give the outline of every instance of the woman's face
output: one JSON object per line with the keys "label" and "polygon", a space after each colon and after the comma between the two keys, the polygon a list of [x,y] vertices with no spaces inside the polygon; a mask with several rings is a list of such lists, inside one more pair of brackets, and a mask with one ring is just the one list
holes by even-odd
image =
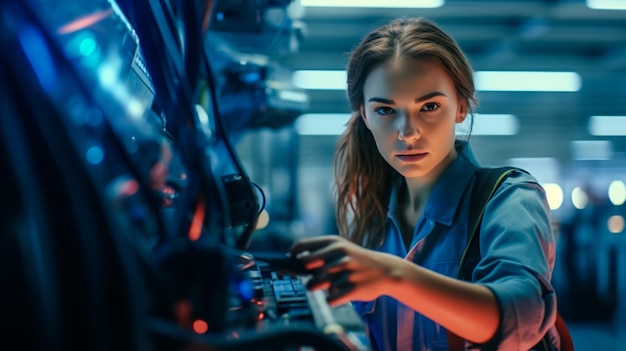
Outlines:
{"label": "woman's face", "polygon": [[375,68],[368,76],[364,85],[364,104],[361,108],[361,114],[366,125],[372,133],[380,153],[387,162],[402,175],[408,178],[419,178],[425,181],[432,180],[457,156],[454,148],[455,132],[455,124],[462,122],[466,115],[466,103],[458,98],[454,84],[447,72],[439,61],[434,59],[418,61],[409,59],[398,58],[387,62]]}

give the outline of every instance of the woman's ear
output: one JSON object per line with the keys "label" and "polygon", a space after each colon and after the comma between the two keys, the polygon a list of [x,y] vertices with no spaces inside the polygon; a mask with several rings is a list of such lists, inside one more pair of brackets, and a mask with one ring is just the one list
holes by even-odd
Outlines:
{"label": "woman's ear", "polygon": [[459,101],[459,106],[457,116],[455,120],[456,123],[461,123],[466,119],[468,111],[467,110],[467,102],[465,101]]}
{"label": "woman's ear", "polygon": [[369,122],[366,116],[364,107],[362,104],[359,109],[360,115],[360,116],[368,129],[370,129],[369,124]]}

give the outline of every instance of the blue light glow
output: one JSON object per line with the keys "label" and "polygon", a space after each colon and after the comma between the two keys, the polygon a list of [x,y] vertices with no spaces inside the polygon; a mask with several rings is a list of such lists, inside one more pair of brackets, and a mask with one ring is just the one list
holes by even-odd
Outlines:
{"label": "blue light glow", "polygon": [[82,31],[75,34],[67,43],[65,47],[65,51],[67,56],[72,59],[80,59],[83,64],[93,67],[100,62],[100,53],[101,51],[96,38],[95,34],[89,31]]}
{"label": "blue light glow", "polygon": [[102,162],[102,161],[104,157],[104,152],[102,148],[98,146],[92,146],[87,150],[86,155],[86,159],[89,164],[96,165]]}
{"label": "blue light glow", "polygon": [[54,65],[49,51],[45,41],[40,32],[35,28],[31,26],[25,26],[19,34],[19,41],[41,85],[46,91],[51,92],[55,90],[57,80]]}
{"label": "blue light glow", "polygon": [[254,293],[252,285],[253,284],[249,281],[244,279],[239,281],[237,285],[237,289],[243,301],[249,301],[254,297]]}
{"label": "blue light glow", "polygon": [[97,43],[96,42],[93,38],[88,37],[83,39],[82,40],[79,45],[79,49],[80,53],[84,56],[88,56],[92,54],[96,51],[97,47]]}

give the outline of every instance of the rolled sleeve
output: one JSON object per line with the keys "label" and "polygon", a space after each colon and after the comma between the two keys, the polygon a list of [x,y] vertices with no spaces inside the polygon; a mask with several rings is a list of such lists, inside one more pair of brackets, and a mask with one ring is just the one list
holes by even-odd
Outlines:
{"label": "rolled sleeve", "polygon": [[528,350],[538,343],[554,323],[556,316],[556,296],[550,284],[555,254],[554,238],[551,227],[549,209],[544,191],[532,176],[517,171],[503,183],[487,206],[481,227],[480,238],[481,259],[473,273],[473,281],[487,286],[495,295],[500,308],[501,322],[498,331],[487,347],[479,345],[471,345],[471,349]]}

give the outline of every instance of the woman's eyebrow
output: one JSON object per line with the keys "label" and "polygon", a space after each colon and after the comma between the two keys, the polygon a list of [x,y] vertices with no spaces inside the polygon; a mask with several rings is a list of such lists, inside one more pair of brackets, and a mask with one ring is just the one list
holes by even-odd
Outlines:
{"label": "woman's eyebrow", "polygon": [[432,98],[436,96],[442,96],[447,97],[447,95],[442,92],[438,91],[433,91],[435,92],[428,93],[422,96],[415,99],[415,102],[421,102]]}
{"label": "woman's eyebrow", "polygon": [[[426,94],[422,96],[415,99],[415,102],[421,102],[432,98],[436,96],[442,96],[447,97],[447,95],[442,92],[438,91],[434,91]],[[377,97],[373,97],[369,99],[368,98],[368,102],[377,102],[387,104],[394,104],[393,100]]]}
{"label": "woman's eyebrow", "polygon": [[381,98],[377,97],[373,97],[369,99],[368,102],[376,102],[388,104],[394,104],[394,101],[389,99]]}

